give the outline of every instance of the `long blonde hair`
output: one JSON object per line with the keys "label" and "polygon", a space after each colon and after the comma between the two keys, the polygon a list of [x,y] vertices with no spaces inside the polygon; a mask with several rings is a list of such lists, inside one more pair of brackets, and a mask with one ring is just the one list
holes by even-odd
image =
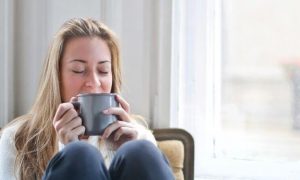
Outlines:
{"label": "long blonde hair", "polygon": [[13,122],[23,121],[21,125],[17,131],[15,137],[15,144],[17,151],[17,155],[15,163],[17,169],[18,169],[21,180],[41,179],[44,172],[49,161],[58,150],[58,142],[55,130],[52,125],[52,121],[58,106],[62,101],[60,91],[60,60],[62,57],[66,43],[71,39],[81,37],[98,37],[106,41],[111,51],[113,80],[111,93],[120,93],[121,81],[120,56],[118,42],[113,32],[103,24],[95,20],[89,19],[76,18],[66,21],[55,36],[46,58],[40,81],[37,97],[29,113],[14,120]]}

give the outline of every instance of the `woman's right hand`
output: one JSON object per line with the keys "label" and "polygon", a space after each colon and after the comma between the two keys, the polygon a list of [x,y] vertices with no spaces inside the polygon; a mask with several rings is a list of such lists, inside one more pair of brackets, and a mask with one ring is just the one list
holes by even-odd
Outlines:
{"label": "woman's right hand", "polygon": [[83,135],[85,131],[85,127],[82,124],[82,120],[78,115],[77,111],[75,110],[73,104],[70,102],[66,102],[68,103],[63,103],[59,105],[53,120],[53,125],[55,129],[60,142],[66,145],[67,144],[73,141],[74,141],[78,140],[80,135]]}

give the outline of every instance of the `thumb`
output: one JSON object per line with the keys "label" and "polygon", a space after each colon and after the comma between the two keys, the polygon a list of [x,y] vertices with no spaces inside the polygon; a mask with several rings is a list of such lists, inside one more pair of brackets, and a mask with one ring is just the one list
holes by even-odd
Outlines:
{"label": "thumb", "polygon": [[70,102],[77,102],[78,101],[78,97],[76,95],[74,98],[73,96],[70,100]]}

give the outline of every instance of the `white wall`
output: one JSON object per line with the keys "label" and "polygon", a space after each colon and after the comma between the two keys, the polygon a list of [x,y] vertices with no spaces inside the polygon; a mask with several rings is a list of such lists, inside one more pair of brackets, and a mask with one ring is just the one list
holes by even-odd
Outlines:
{"label": "white wall", "polygon": [[13,60],[14,56],[13,52],[14,38],[12,33],[14,28],[13,17],[14,19],[14,2],[7,0],[0,0],[0,81],[1,85],[0,92],[0,128],[9,121],[7,120],[12,118],[14,113],[14,99],[15,99],[13,91],[14,80],[14,74],[12,73],[13,65]]}
{"label": "white wall", "polygon": [[[122,58],[124,81],[123,90],[123,94],[131,105],[132,112],[143,115],[147,120],[156,119],[155,122],[150,122],[156,127],[167,127],[169,124],[169,101],[170,57],[171,33],[170,29],[171,25],[171,0],[162,2],[158,1],[144,0],[130,0],[126,1],[114,0],[91,0],[87,1],[77,0],[28,0],[24,1],[12,0],[0,0],[0,9],[1,13],[0,22],[0,44],[1,54],[0,52],[1,64],[6,65],[0,67],[0,79],[4,84],[5,88],[0,90],[0,99],[6,99],[3,97],[10,97],[10,100],[0,101],[0,126],[3,126],[6,122],[19,115],[26,113],[31,106],[35,97],[42,64],[52,37],[65,20],[75,17],[91,17],[101,20],[112,28],[118,35],[121,43]],[[3,71],[7,66],[11,66],[11,70]],[[9,4],[10,8],[4,8]]]}
{"label": "white wall", "polygon": [[12,74],[14,74],[14,95],[15,99],[14,104],[14,115],[19,115],[23,114],[29,110],[35,96],[41,68],[46,51],[47,44],[45,40],[46,36],[46,31],[45,10],[45,6],[43,1],[35,0],[31,0],[29,4],[28,1],[15,1],[15,11],[14,15],[15,15],[14,21],[15,25],[14,32],[13,36],[15,37],[14,42],[14,63],[13,70]]}

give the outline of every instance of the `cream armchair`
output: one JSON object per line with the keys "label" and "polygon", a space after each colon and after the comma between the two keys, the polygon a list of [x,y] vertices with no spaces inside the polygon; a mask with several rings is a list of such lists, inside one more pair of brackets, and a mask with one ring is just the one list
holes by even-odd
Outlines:
{"label": "cream armchair", "polygon": [[168,128],[166,129],[154,129],[153,133],[158,143],[158,146],[167,157],[169,161],[173,171],[176,180],[194,180],[194,142],[193,138],[190,133],[182,129],[172,128]]}

